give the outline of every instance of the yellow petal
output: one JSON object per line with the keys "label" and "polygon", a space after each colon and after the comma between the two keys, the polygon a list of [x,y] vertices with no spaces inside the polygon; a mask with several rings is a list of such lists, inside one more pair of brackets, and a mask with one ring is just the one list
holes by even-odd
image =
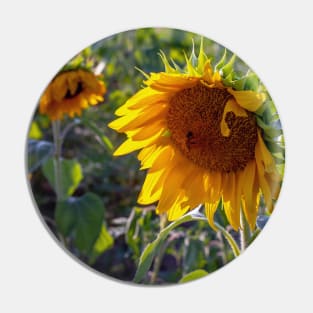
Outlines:
{"label": "yellow petal", "polygon": [[68,90],[69,90],[71,95],[74,95],[75,94],[78,87],[78,80],[75,78],[71,78],[73,79],[68,78],[67,82],[68,86]]}
{"label": "yellow petal", "polygon": [[216,226],[215,228],[214,220],[214,216],[216,211],[218,207],[219,201],[214,201],[216,202],[206,202],[205,205],[205,213],[207,217],[209,224],[216,232],[217,230]]}
{"label": "yellow petal", "polygon": [[272,199],[277,200],[280,191],[281,185],[281,178],[279,174],[277,173],[266,173],[265,176],[266,181],[267,181],[271,191]]}
{"label": "yellow petal", "polygon": [[165,150],[163,150],[161,154],[159,156],[153,163],[152,167],[149,169],[152,171],[156,171],[163,168],[170,168],[175,164],[176,156],[173,147],[169,145],[167,145]]}
{"label": "yellow petal", "polygon": [[130,138],[129,138],[119,146],[115,152],[114,151],[113,155],[116,156],[127,154],[134,151],[150,145],[154,143],[161,135],[163,131],[162,128],[160,131],[153,136],[145,140],[139,141],[134,141]]}
{"label": "yellow petal", "polygon": [[242,189],[245,200],[248,205],[252,203],[252,195],[251,188],[253,185],[256,173],[256,166],[254,161],[252,161],[248,163],[243,171],[242,184]]}
{"label": "yellow petal", "polygon": [[151,155],[152,155],[155,150],[161,148],[161,147],[155,144],[152,145],[144,148],[138,153],[137,158],[141,162],[142,165],[144,161],[145,163],[145,159]]}
{"label": "yellow petal", "polygon": [[256,146],[256,154],[258,154],[258,159],[263,163],[265,171],[269,173],[271,172],[275,172],[276,170],[275,163],[274,159],[269,151],[266,146],[263,140],[259,130],[258,131],[258,138]]}
{"label": "yellow petal", "polygon": [[146,176],[145,180],[140,193],[137,200],[139,204],[145,205],[153,203],[159,200],[160,197],[162,192],[165,178],[167,174],[166,168],[161,170],[155,171],[149,171]]}
{"label": "yellow petal", "polygon": [[259,183],[257,174],[256,169],[256,165],[254,161],[249,162],[244,171],[243,178],[243,196],[242,200],[243,210],[247,221],[251,230],[254,230],[259,206],[260,193],[259,190]]}
{"label": "yellow petal", "polygon": [[194,208],[200,204],[204,203],[207,196],[207,195],[204,188],[204,179],[203,170],[198,168],[194,166],[190,166],[189,170],[193,174],[189,174],[186,178],[184,182],[184,186],[186,197],[186,203],[190,205],[191,208]]}
{"label": "yellow petal", "polygon": [[155,171],[165,167],[168,167],[169,162],[172,158],[173,152],[172,148],[169,146],[159,146],[152,152],[148,154],[147,154],[145,158],[143,158],[141,162],[142,166],[140,169],[145,169],[153,167],[154,172]]}
{"label": "yellow petal", "polygon": [[179,171],[178,172],[177,167],[174,167],[168,174],[165,181],[164,180],[164,185],[162,191],[157,208],[156,211],[157,209],[158,214],[161,213],[169,211],[172,207],[177,201],[179,197],[179,196],[182,192],[182,185],[181,185],[184,178],[183,174]]}
{"label": "yellow petal", "polygon": [[166,110],[166,105],[162,104],[161,105],[155,106],[146,107],[143,111],[135,111],[130,114],[126,115],[115,120],[108,124],[109,127],[119,132],[123,132],[136,129],[141,127],[144,125],[150,124],[153,120],[165,120]]}
{"label": "yellow petal", "polygon": [[257,170],[259,185],[262,191],[266,205],[269,211],[272,211],[273,207],[272,196],[270,185],[266,179],[265,176],[266,172],[265,174],[264,164],[262,160],[262,156],[259,148],[256,147],[256,154],[255,152],[256,160]]}
{"label": "yellow petal", "polygon": [[213,203],[219,200],[221,196],[222,178],[222,174],[219,172],[212,172],[214,173],[210,173],[209,180],[209,189],[207,193],[208,193],[208,201]]}
{"label": "yellow petal", "polygon": [[163,131],[166,129],[167,125],[165,120],[161,120],[147,125],[141,128],[137,129],[135,133],[131,136],[132,139],[138,141],[147,139],[154,135],[162,129]]}
{"label": "yellow petal", "polygon": [[221,82],[221,77],[218,71],[214,72],[210,62],[210,60],[207,60],[204,65],[203,77],[204,81],[205,84],[211,87],[223,87],[222,83]]}
{"label": "yellow petal", "polygon": [[232,112],[237,116],[239,116],[246,117],[247,115],[246,111],[238,105],[236,101],[233,99],[232,99],[228,101],[227,102],[224,109],[223,115],[220,126],[221,128],[221,132],[223,136],[228,137],[230,134],[230,130],[225,120],[226,116],[228,112]]}
{"label": "yellow petal", "polygon": [[180,167],[180,162],[177,162],[177,158],[173,158],[173,150],[171,146],[165,146],[156,158],[154,158],[152,166],[148,173],[144,184],[138,200],[142,204],[151,203],[157,200],[160,200],[157,209],[157,213],[159,214],[169,210],[169,209],[177,199],[177,196],[181,189],[179,182],[185,178],[183,173],[177,169]]}
{"label": "yellow petal", "polygon": [[52,81],[51,86],[51,92],[53,99],[59,102],[60,101],[62,101],[65,96],[67,92],[67,88],[68,88],[66,81],[66,76],[61,74],[62,75],[58,76]]}
{"label": "yellow petal", "polygon": [[148,87],[141,90],[134,95],[129,99],[127,100],[125,104],[118,108],[114,113],[118,116],[122,116],[133,112],[133,110],[141,109],[147,106],[153,106],[158,105],[161,103],[167,103],[168,99],[168,97],[167,93],[159,92]]}
{"label": "yellow petal", "polygon": [[181,75],[183,74],[175,74],[165,73],[161,72],[163,73],[152,73],[150,77],[146,82],[145,80],[145,84],[156,90],[166,92],[174,92],[178,91],[182,89],[190,88],[196,85],[199,80],[199,78],[195,77],[191,77],[187,75],[183,76]]}
{"label": "yellow petal", "polygon": [[237,231],[240,225],[240,207],[237,206],[236,195],[236,178],[235,173],[226,173],[228,174],[224,174],[222,179],[223,185],[222,190],[223,188],[222,194],[223,192],[223,204],[225,213],[227,218],[229,222],[236,231]]}
{"label": "yellow petal", "polygon": [[169,209],[167,213],[167,216],[169,221],[173,221],[176,220],[182,216],[190,209],[189,205],[185,204],[183,204],[184,198],[180,196],[177,198],[177,202],[172,205]]}
{"label": "yellow petal", "polygon": [[235,99],[238,104],[243,108],[249,111],[254,112],[258,110],[261,106],[264,101],[265,101],[266,97],[264,93],[258,93],[250,90],[240,91],[233,90],[232,88],[228,88],[227,91],[234,96]]}

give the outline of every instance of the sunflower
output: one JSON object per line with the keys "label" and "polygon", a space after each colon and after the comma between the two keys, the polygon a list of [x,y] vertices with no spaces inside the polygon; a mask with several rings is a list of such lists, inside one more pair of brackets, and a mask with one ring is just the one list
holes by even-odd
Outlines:
{"label": "sunflower", "polygon": [[117,156],[140,150],[138,156],[142,170],[148,170],[138,200],[138,204],[147,205],[157,202],[156,211],[159,215],[166,212],[169,221],[175,220],[202,203],[209,223],[215,230],[214,215],[221,202],[229,222],[236,231],[241,227],[240,216],[241,209],[251,229],[255,228],[261,195],[270,213],[280,190],[281,176],[277,169],[274,157],[263,140],[264,130],[259,126],[257,113],[266,111],[264,107],[267,96],[266,92],[260,92],[252,90],[239,90],[241,86],[252,86],[251,82],[255,82],[255,76],[249,75],[243,78],[235,78],[233,67],[235,56],[226,64],[226,50],[220,62],[213,68],[210,60],[203,50],[203,42],[201,42],[200,51],[196,58],[194,50],[189,58],[185,54],[186,66],[183,71],[173,62],[171,66],[162,51],[160,55],[165,66],[165,72],[146,74],[145,87],[134,95],[115,112],[118,118],[109,124],[112,129],[126,134],[128,138],[113,154]]}
{"label": "sunflower", "polygon": [[89,71],[81,69],[74,70],[70,70],[59,73],[50,83],[41,97],[39,105],[40,113],[43,114],[47,114],[51,120],[60,120],[66,114],[72,118],[76,115],[80,116],[83,109],[85,109],[90,105],[95,105],[103,100],[103,95],[106,90],[104,83],[95,75]]}

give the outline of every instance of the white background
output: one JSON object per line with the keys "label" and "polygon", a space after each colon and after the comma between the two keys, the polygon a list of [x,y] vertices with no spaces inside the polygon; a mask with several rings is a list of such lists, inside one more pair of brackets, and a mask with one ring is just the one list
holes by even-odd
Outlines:
{"label": "white background", "polygon": [[[179,312],[215,312],[266,312],[271,311],[312,312],[312,281],[313,277],[312,238],[313,214],[312,199],[312,126],[313,88],[312,9],[309,1],[163,1],[12,1],[1,2],[0,18],[1,46],[0,54],[1,104],[0,118],[1,132],[1,169],[0,264],[1,312],[128,312],[168,312],[172,310]],[[25,140],[29,122],[40,94],[57,70],[71,57],[85,47],[109,35],[125,30],[148,26],[167,26],[193,31],[213,39],[229,48],[250,65],[265,83],[274,99],[282,120],[287,144],[287,165],[284,185],[275,211],[265,230],[256,241],[241,257],[205,279],[178,287],[136,287],[107,279],[88,270],[73,260],[54,242],[41,223],[34,208],[27,188],[24,170]]]}

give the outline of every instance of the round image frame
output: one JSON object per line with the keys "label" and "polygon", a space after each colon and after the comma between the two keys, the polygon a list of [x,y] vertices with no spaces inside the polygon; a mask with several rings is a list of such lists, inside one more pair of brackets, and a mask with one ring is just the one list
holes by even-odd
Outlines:
{"label": "round image frame", "polygon": [[[56,75],[41,96],[29,129],[27,151],[27,171],[30,189],[42,220],[64,249],[89,268],[121,281],[149,285],[165,285],[183,283],[206,276],[227,264],[242,253],[259,234],[270,216],[279,194],[284,172],[284,140],[281,124],[274,104],[264,85],[253,71],[229,50],[211,40],[186,31],[162,28],[144,28],[120,33],[104,39],[85,49],[64,65]],[[196,116],[201,109],[206,118],[205,122]],[[192,121],[185,117],[187,108]],[[209,134],[202,129],[215,129]],[[190,110],[190,103],[195,103],[194,109]],[[146,49],[138,49],[138,42]],[[111,164],[104,168],[101,164]]]}

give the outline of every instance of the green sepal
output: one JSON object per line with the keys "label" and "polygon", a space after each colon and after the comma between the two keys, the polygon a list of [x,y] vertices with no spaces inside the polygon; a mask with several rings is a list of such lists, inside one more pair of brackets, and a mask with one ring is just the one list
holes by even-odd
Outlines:
{"label": "green sepal", "polygon": [[174,73],[176,72],[175,68],[172,67],[169,63],[165,54],[161,49],[160,52],[158,54],[161,58],[162,61],[165,68],[165,72],[170,73]]}
{"label": "green sepal", "polygon": [[233,55],[230,59],[228,63],[220,68],[220,71],[222,71],[224,77],[230,77],[229,75],[233,73],[234,69],[233,71],[233,67],[236,57],[236,55]]}
{"label": "green sepal", "polygon": [[274,156],[273,155],[276,164],[285,164],[285,159],[280,157]]}
{"label": "green sepal", "polygon": [[257,91],[259,86],[259,80],[257,76],[253,73],[249,73],[243,77],[233,81],[232,83],[232,87],[236,90],[248,90]]}
{"label": "green sepal", "polygon": [[192,40],[192,51],[190,55],[189,60],[193,67],[194,68],[196,68],[198,64],[198,59],[195,53],[195,46],[193,38]]}
{"label": "green sepal", "polygon": [[251,90],[256,92],[257,90],[258,92],[259,83],[259,79],[255,73],[250,73],[245,77],[245,81],[244,90]]}
{"label": "green sepal", "polygon": [[258,126],[263,129],[264,133],[270,138],[275,138],[281,135],[282,135],[282,129],[280,128],[272,127],[274,126],[265,124],[261,118],[257,116],[256,119]]}
{"label": "green sepal", "polygon": [[200,46],[200,48],[198,58],[197,70],[199,73],[203,73],[204,69],[204,66],[208,59],[208,58],[204,51],[203,44],[203,37],[201,37]]}
{"label": "green sepal", "polygon": [[181,73],[183,73],[184,72],[182,68],[171,58],[171,61],[176,71],[176,72]]}
{"label": "green sepal", "polygon": [[214,71],[220,71],[220,70],[225,64],[225,63],[227,52],[226,47],[225,49],[222,57],[215,66]]}
{"label": "green sepal", "polygon": [[281,153],[284,157],[285,149],[279,142],[275,142],[267,141],[265,139],[265,143],[267,147],[272,154],[279,153]]}
{"label": "green sepal", "polygon": [[229,73],[225,78],[222,78],[223,84],[228,87],[232,87],[233,85],[234,76],[234,72]]}
{"label": "green sepal", "polygon": [[197,74],[197,73],[194,66],[193,65],[193,61],[194,63],[193,57],[195,57],[194,51],[194,47],[192,51],[192,52],[189,58],[188,58],[186,53],[185,52],[184,50],[184,55],[186,63],[186,71],[189,75],[194,76],[198,75]]}

